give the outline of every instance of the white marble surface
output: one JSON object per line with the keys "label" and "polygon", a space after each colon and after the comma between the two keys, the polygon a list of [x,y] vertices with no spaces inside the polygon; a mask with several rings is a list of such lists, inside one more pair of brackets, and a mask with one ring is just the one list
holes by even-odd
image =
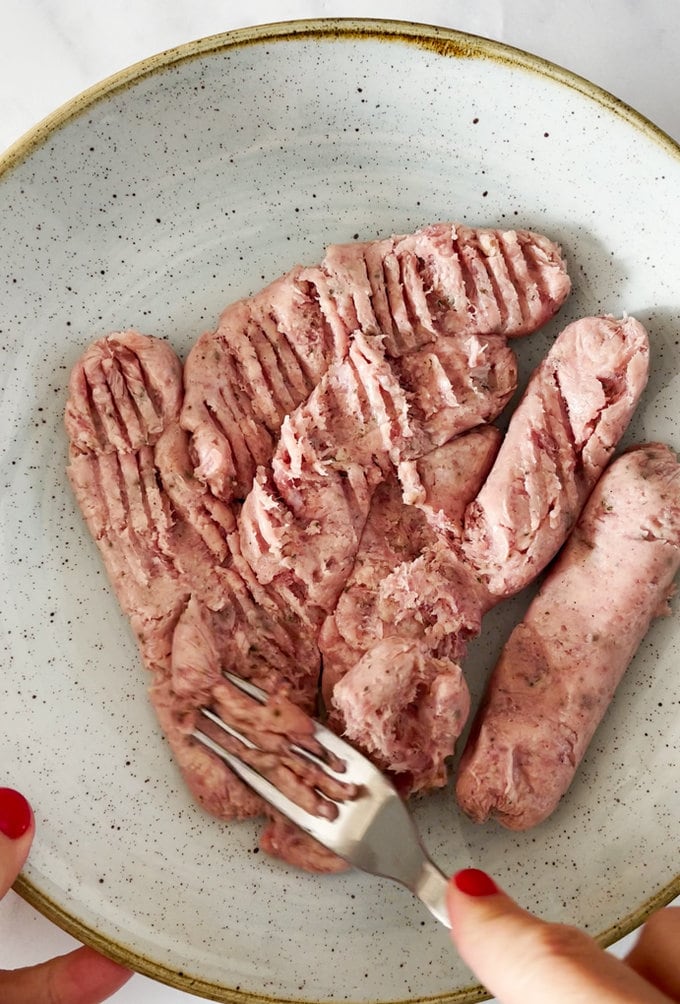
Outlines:
{"label": "white marble surface", "polygon": [[[677,101],[677,54],[680,49],[680,5],[661,0],[571,0],[570,4],[548,4],[540,0],[435,0],[285,0],[252,0],[241,6],[222,0],[124,0],[116,4],[94,4],[89,0],[3,0],[0,9],[0,93],[3,111],[0,121],[0,150],[4,150],[40,119],[90,85],[148,55],[195,38],[251,24],[321,16],[397,18],[440,24],[497,39],[542,55],[598,83],[642,112],[675,139],[680,141],[680,106]],[[0,905],[0,968],[28,965],[69,949],[76,943],[32,909],[12,892]],[[198,999],[138,975],[112,999],[119,1004],[168,1004]],[[631,936],[613,949],[622,954],[631,943]]]}

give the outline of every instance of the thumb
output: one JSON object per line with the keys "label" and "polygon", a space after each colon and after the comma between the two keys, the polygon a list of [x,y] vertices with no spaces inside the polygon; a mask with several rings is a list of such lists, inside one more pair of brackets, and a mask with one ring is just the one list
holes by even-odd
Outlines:
{"label": "thumb", "polygon": [[4,896],[17,877],[27,858],[34,834],[34,822],[32,810],[24,796],[12,788],[0,787],[0,899]]}
{"label": "thumb", "polygon": [[116,963],[100,955],[91,948],[83,946],[62,956],[34,966],[12,971],[0,971],[0,1000],[5,1004],[35,1004],[48,1001],[52,1004],[99,1004],[107,999],[129,980],[132,974]]}
{"label": "thumb", "polygon": [[462,957],[489,991],[504,1004],[543,1004],[547,1000],[559,1004],[576,1001],[596,1000],[605,1004],[668,1004],[668,999],[616,958],[603,951],[594,940],[578,929],[560,924],[543,922],[525,911],[499,889],[490,877],[476,869],[466,869],[453,876],[447,889],[452,939]]}

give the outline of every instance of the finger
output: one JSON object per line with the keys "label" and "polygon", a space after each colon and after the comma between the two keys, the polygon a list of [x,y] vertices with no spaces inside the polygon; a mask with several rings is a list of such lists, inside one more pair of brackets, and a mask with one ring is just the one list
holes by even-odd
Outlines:
{"label": "finger", "polygon": [[602,1004],[668,1004],[668,1000],[622,962],[600,949],[594,940],[575,928],[541,921],[523,910],[498,888],[486,874],[475,869],[468,869],[456,874],[449,884],[448,905],[452,927],[451,936],[461,956],[491,993],[505,1004],[538,1004],[596,1000]]}
{"label": "finger", "polygon": [[636,943],[625,959],[626,963],[642,977],[668,996],[674,1001],[680,1001],[680,907],[668,907],[652,915],[643,927]]}
{"label": "finger", "polygon": [[38,965],[17,970],[0,972],[0,1001],[4,1004],[65,1004],[98,1004],[106,1000],[122,986],[133,974],[87,947],[82,947],[68,954]]}
{"label": "finger", "polygon": [[0,899],[4,896],[15,880],[27,858],[34,833],[33,813],[27,800],[17,790],[6,787],[0,787]]}

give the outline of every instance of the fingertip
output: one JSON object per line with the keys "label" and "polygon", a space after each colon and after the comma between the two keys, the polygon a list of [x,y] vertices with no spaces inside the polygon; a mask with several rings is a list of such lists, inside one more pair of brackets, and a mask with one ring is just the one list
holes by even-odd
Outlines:
{"label": "fingertip", "polygon": [[0,971],[0,1001],[49,1001],[73,1004],[99,1004],[108,999],[130,979],[133,973],[88,947],[81,947],[71,952],[37,965],[11,971]]}
{"label": "fingertip", "polygon": [[87,946],[83,946],[54,961],[53,986],[57,988],[59,995],[56,999],[73,1001],[77,1004],[93,1004],[107,999],[128,981],[132,975],[131,971],[118,963]]}
{"label": "fingertip", "polygon": [[477,868],[467,868],[458,871],[451,877],[451,882],[456,889],[467,896],[478,898],[497,894],[501,891],[493,879],[485,872]]}
{"label": "fingertip", "polygon": [[490,993],[510,1004],[532,1004],[539,998],[518,996],[513,992],[524,983],[524,975],[518,968],[518,959],[526,953],[526,922],[524,913],[487,873],[477,868],[465,868],[452,875],[448,883],[447,903],[451,925],[451,939],[458,953]]}
{"label": "fingertip", "polygon": [[4,896],[14,882],[26,862],[34,835],[34,817],[29,803],[21,793],[12,788],[0,787],[0,899]]}
{"label": "fingertip", "polygon": [[475,901],[479,904],[491,897],[502,895],[501,891],[494,879],[485,872],[477,868],[466,868],[458,871],[450,877],[447,892],[447,904],[454,933],[474,906]]}
{"label": "fingertip", "polygon": [[13,841],[20,838],[34,828],[34,818],[32,809],[26,797],[16,789],[8,787],[0,787],[0,833]]}

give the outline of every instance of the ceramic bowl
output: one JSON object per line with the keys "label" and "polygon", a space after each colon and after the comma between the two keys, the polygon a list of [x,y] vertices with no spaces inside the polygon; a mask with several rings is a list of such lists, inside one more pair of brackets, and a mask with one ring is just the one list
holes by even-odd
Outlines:
{"label": "ceramic bowl", "polygon": [[[203,814],[186,791],[147,701],[144,669],[66,482],[63,417],[68,371],[90,339],[132,326],[167,339],[183,355],[229,301],[253,292],[297,262],[315,263],[328,243],[409,231],[434,220],[533,228],[562,243],[575,286],[558,319],[518,346],[522,381],[564,324],[584,314],[630,312],[650,328],[652,380],[625,442],[660,439],[680,448],[678,403],[680,306],[680,159],[677,146],[641,117],[589,83],[523,52],[447,30],[393,22],[317,21],[252,28],[186,45],[133,67],[60,109],[7,153],[0,165],[0,282],[2,289],[2,493],[0,497],[3,668],[0,677],[0,752],[3,782],[21,787],[35,806],[38,832],[19,892],[76,936],[153,978],[220,1001],[472,1001],[484,995],[438,925],[399,887],[352,871],[332,878],[302,874],[258,852],[255,824],[221,824]],[[488,870],[522,903],[541,915],[581,925],[608,944],[680,891],[677,873],[680,624],[675,616],[655,622],[625,678],[569,793],[551,819],[531,833],[516,834],[466,821],[447,790],[419,802],[414,811],[427,846],[444,871],[475,864]],[[491,615],[465,666],[475,701],[500,646],[527,600],[521,598]]]}

